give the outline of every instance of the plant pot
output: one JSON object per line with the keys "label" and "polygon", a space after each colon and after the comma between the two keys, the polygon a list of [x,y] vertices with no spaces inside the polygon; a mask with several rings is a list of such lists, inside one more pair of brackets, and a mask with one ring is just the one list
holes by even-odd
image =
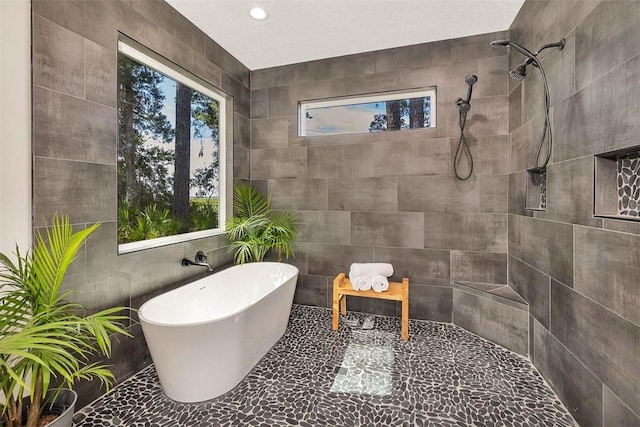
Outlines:
{"label": "plant pot", "polygon": [[[57,418],[56,418],[46,425],[46,427],[72,427],[72,423],[77,395],[75,391],[68,389],[61,389],[54,402],[51,402],[55,396],[56,390],[49,391],[45,398],[45,402],[42,406],[42,415],[57,415]],[[30,399],[26,398],[24,402],[24,407],[22,415],[22,419],[26,421],[27,411],[27,407],[30,403]]]}

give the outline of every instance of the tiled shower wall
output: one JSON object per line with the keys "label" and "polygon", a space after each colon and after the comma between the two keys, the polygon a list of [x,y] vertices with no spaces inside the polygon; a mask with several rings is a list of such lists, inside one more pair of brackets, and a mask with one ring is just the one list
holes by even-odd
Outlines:
{"label": "tiled shower wall", "polygon": [[[512,25],[510,37],[533,50],[566,36],[567,46],[561,51],[544,52],[543,62],[550,84],[554,143],[551,163],[548,167],[547,211],[532,214],[524,211],[524,170],[533,166],[534,150],[542,130],[543,99],[540,75],[534,68],[522,83],[510,81],[510,136],[511,166],[509,178],[509,284],[530,303],[530,354],[536,366],[550,383],[581,425],[630,426],[640,425],[640,255],[640,223],[593,217],[593,154],[639,145],[640,118],[640,2],[636,1],[528,0]],[[510,58],[510,69],[522,62],[522,57],[513,52]]]}
{"label": "tiled shower wall", "polygon": [[[330,303],[332,279],[340,272],[347,272],[352,262],[392,262],[395,268],[394,278],[410,277],[410,317],[452,322],[453,280],[505,283],[507,267],[508,177],[509,168],[507,51],[490,48],[489,41],[508,36],[502,32],[251,71],[251,141],[250,174],[252,183],[272,196],[273,208],[298,211],[302,220],[297,257],[294,262],[301,270],[295,302],[327,307]],[[437,124],[435,128],[390,132],[308,137],[297,137],[297,107],[299,101],[405,89],[437,86]],[[467,95],[466,74],[477,74],[466,131],[475,157],[474,175],[467,181],[458,181],[453,174],[452,163],[459,133],[456,99]],[[395,302],[353,298],[349,300],[349,309],[395,315],[398,309]]]}
{"label": "tiled shower wall", "polygon": [[[64,286],[79,289],[74,298],[91,310],[117,305],[139,306],[148,297],[166,288],[203,273],[201,268],[185,268],[180,265],[182,257],[193,257],[197,250],[205,250],[212,265],[222,265],[231,261],[226,250],[224,237],[220,236],[118,256],[116,224],[117,205],[116,192],[116,55],[118,30],[235,97],[234,98],[234,137],[235,177],[248,179],[248,174],[242,166],[248,155],[250,123],[249,70],[163,1],[51,1],[35,0],[33,4],[33,181],[34,227],[45,227],[54,212],[67,213],[77,228],[99,221],[103,224],[89,239],[79,258],[72,266]],[[140,326],[131,325],[135,339],[118,340],[111,363],[119,380],[147,365],[150,361]],[[92,400],[100,394],[97,383],[82,383],[79,406]]]}

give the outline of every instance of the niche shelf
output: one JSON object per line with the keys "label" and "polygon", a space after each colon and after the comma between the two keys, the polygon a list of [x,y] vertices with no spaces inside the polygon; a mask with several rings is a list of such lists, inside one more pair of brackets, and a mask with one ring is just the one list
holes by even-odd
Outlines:
{"label": "niche shelf", "polygon": [[535,211],[546,211],[546,168],[534,168],[526,171],[525,207],[526,210]]}
{"label": "niche shelf", "polygon": [[601,217],[635,221],[640,221],[640,146],[635,146],[627,149],[598,154],[594,156],[595,165],[594,170],[595,175],[594,196],[594,217]]}

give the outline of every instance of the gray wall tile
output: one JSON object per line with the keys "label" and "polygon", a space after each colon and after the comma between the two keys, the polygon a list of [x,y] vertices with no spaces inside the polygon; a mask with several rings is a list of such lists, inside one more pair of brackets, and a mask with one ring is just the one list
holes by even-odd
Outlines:
{"label": "gray wall tile", "polygon": [[33,84],[41,86],[78,97],[84,97],[84,41],[82,37],[54,23],[35,15],[33,19]]}
{"label": "gray wall tile", "polygon": [[[499,174],[504,174],[509,172],[509,138],[505,135],[499,136],[473,137],[466,138],[471,151],[473,158],[474,169],[473,173],[476,175]],[[460,140],[459,134],[451,139],[451,150],[450,159],[451,170],[450,174],[453,174],[453,161]],[[462,167],[461,170],[468,167],[468,162],[464,160],[460,163]]]}
{"label": "gray wall tile", "polygon": [[251,149],[272,148],[283,148],[288,146],[288,118],[284,117],[280,117],[282,118],[251,120]]}
{"label": "gray wall tile", "polygon": [[268,109],[269,105],[268,88],[254,90],[252,86],[251,95],[251,118],[254,119],[267,118],[269,113]]}
{"label": "gray wall tile", "polygon": [[116,142],[117,137],[116,114],[116,108],[107,107],[39,87],[34,87],[33,92],[34,137],[33,150],[35,155],[49,157],[109,164],[116,164]]}
{"label": "gray wall tile", "polygon": [[417,212],[351,212],[351,235],[352,243],[356,245],[381,246],[416,248],[424,248],[424,233],[423,229],[424,225],[424,214]]}
{"label": "gray wall tile", "polygon": [[[370,298],[364,298],[349,296],[347,299],[347,310],[365,313],[388,316],[398,316],[400,303],[396,301]],[[398,336],[401,334],[398,330]]]}
{"label": "gray wall tile", "polygon": [[91,41],[84,39],[84,90],[86,99],[104,105],[115,108],[117,107],[117,55],[113,50],[107,49]]}
{"label": "gray wall tile", "polygon": [[340,272],[348,273],[352,263],[361,262],[373,262],[373,247],[328,244],[310,243],[306,244],[308,255],[308,266],[309,274],[326,275],[333,279]]}
{"label": "gray wall tile", "polygon": [[207,59],[215,64],[223,70],[227,74],[232,77],[246,87],[249,87],[250,74],[248,68],[241,63],[232,55],[212,39],[205,37],[204,44],[204,54]]}
{"label": "gray wall tile", "polygon": [[425,234],[425,248],[455,249],[473,251],[498,252],[507,253],[507,214],[501,214],[439,213],[425,212],[425,224],[424,228]]}
{"label": "gray wall tile", "polygon": [[490,42],[494,40],[508,39],[508,34],[506,31],[496,32],[459,38],[451,40],[451,56],[452,62],[456,62],[465,61],[474,58],[482,58],[500,56],[506,57],[507,53],[506,49],[496,49],[490,46]]}
{"label": "gray wall tile", "polygon": [[509,214],[508,219],[508,244],[509,254],[516,257],[521,257],[521,216]]}
{"label": "gray wall tile", "polygon": [[359,177],[370,177],[375,176],[374,171],[374,155],[370,144],[357,144],[351,145],[313,146],[308,147],[308,176],[312,178],[319,178],[348,177],[352,176]]}
{"label": "gray wall tile", "polygon": [[303,275],[299,275],[294,296],[294,303],[297,304],[309,305],[323,307],[331,307],[332,290],[327,277],[323,276]]}
{"label": "gray wall tile", "polygon": [[251,89],[257,89],[290,85],[307,82],[308,78],[308,71],[309,65],[306,63],[301,63],[297,64],[287,65],[275,67],[251,71]]}
{"label": "gray wall tile", "polygon": [[638,271],[637,264],[640,259],[640,236],[616,233],[584,227],[576,227],[575,234],[575,290],[603,305],[624,318],[640,325],[640,288],[638,284]]}
{"label": "gray wall tile", "polygon": [[528,313],[523,310],[485,298],[480,297],[457,289],[453,289],[453,323],[466,329],[480,336],[503,346],[522,355],[528,354]]}
{"label": "gray wall tile", "polygon": [[509,276],[508,283],[529,305],[529,311],[532,316],[546,328],[550,328],[550,277],[526,264],[514,256],[510,256],[509,261]]}
{"label": "gray wall tile", "polygon": [[446,139],[425,139],[421,136],[421,132],[405,132],[409,140],[399,141],[380,142],[372,145],[373,155],[373,176],[388,175],[414,175],[447,174],[450,167],[450,141]]}
{"label": "gray wall tile", "polygon": [[293,147],[291,148],[261,149],[252,150],[251,155],[251,179],[257,179],[290,178],[306,178],[307,172],[307,147]]}
{"label": "gray wall tile", "polygon": [[273,209],[324,210],[328,210],[328,189],[327,180],[317,179],[274,179],[268,181],[268,189],[271,196],[271,205]]}
{"label": "gray wall tile", "polygon": [[573,286],[573,230],[571,225],[567,224],[522,217],[521,236],[521,259],[528,264],[569,286]]}
{"label": "gray wall tile", "polygon": [[603,425],[607,426],[636,427],[640,425],[640,417],[635,414],[610,390],[605,386],[603,386]]}
{"label": "gray wall tile", "polygon": [[225,73],[222,73],[221,80],[221,84],[220,88],[234,98],[234,104],[233,102],[234,111],[246,117],[250,117],[250,113],[251,99],[250,90],[236,79]]}
{"label": "gray wall tile", "polygon": [[[593,9],[599,2],[599,0],[566,0],[556,1],[548,1],[541,9],[535,19],[535,39],[533,42],[537,48],[547,43],[553,43],[564,37],[582,21]],[[549,51],[544,52],[548,56]]]}
{"label": "gray wall tile", "polygon": [[479,212],[498,213],[504,213],[508,212],[508,201],[509,175],[481,175],[478,177],[479,189]]}
{"label": "gray wall tile", "polygon": [[243,179],[248,180],[250,177],[249,150],[243,147],[239,146],[233,146],[234,154],[234,179]]}
{"label": "gray wall tile", "polygon": [[399,282],[405,277],[409,278],[410,284],[442,286],[450,286],[450,255],[448,250],[417,249],[374,247],[374,262],[382,262],[391,263],[394,268],[394,273],[392,279]]}
{"label": "gray wall tile", "polygon": [[338,77],[353,76],[359,76],[365,74],[372,74],[374,71],[374,55],[371,53],[362,53],[364,54],[349,55],[345,56],[314,61],[308,63],[308,75],[310,79],[314,80],[333,79]]}
{"label": "gray wall tile", "polygon": [[507,253],[502,253],[464,252],[455,250],[451,252],[451,281],[463,281],[483,283],[507,284]]}
{"label": "gray wall tile", "polygon": [[513,173],[509,175],[508,213],[512,214],[532,216],[532,214],[525,209],[525,194],[526,189],[525,184],[526,174],[525,170],[517,173]]}
{"label": "gray wall tile", "polygon": [[[509,118],[508,97],[505,90],[505,96],[494,96],[486,98],[478,98],[473,100],[471,110],[467,117],[465,131],[465,135],[472,137],[484,136],[507,135],[509,126]],[[455,135],[459,133],[458,113],[457,106],[451,102],[443,106],[452,112],[449,116],[447,126],[449,134]],[[444,110],[441,107],[440,111]]]}
{"label": "gray wall tile", "polygon": [[520,127],[522,123],[522,92],[523,84],[518,84],[515,89],[510,92],[509,97],[509,131],[511,132]]}
{"label": "gray wall tile", "polygon": [[35,156],[33,173],[34,191],[33,199],[37,202],[34,208],[34,227],[42,226],[47,224],[54,213],[67,214],[72,223],[82,223],[115,220],[117,208],[116,203],[116,184],[115,180],[116,166],[45,158]]}
{"label": "gray wall tile", "polygon": [[586,87],[556,106],[553,113],[554,148],[553,153],[554,162],[631,146],[637,143],[637,135],[640,131],[640,118],[635,112],[640,106],[640,98],[634,95],[640,92],[640,56],[636,56],[607,75],[607,79],[601,79]]}
{"label": "gray wall tile", "polygon": [[566,405],[571,414],[580,425],[597,426],[602,425],[602,415],[601,382],[547,330],[540,323],[536,322],[534,328],[534,363]]}
{"label": "gray wall tile", "polygon": [[400,210],[415,211],[464,212],[478,212],[479,203],[476,177],[472,177],[466,181],[461,181],[452,176],[437,175],[435,176],[402,176],[398,178],[398,205]]}
{"label": "gray wall tile", "polygon": [[397,177],[374,177],[372,178],[333,178],[328,180],[329,202],[329,209],[334,210],[359,211],[398,211],[398,190]]}
{"label": "gray wall tile", "polygon": [[269,97],[268,106],[269,117],[273,117],[292,116],[297,114],[297,104],[299,100],[297,89],[295,86],[283,86],[279,87],[273,87],[269,88],[268,97]]}
{"label": "gray wall tile", "polygon": [[[601,3],[576,27],[576,52],[575,56],[576,72],[576,89],[581,89],[622,64],[640,52],[640,3],[633,1],[607,1]],[[589,3],[598,4],[593,1]]]}
{"label": "gray wall tile", "polygon": [[297,212],[301,223],[298,229],[298,240],[305,242],[314,242],[344,244],[351,244],[351,212],[335,211],[314,211],[306,210]]}
{"label": "gray wall tile", "polygon": [[450,287],[426,286],[410,283],[409,290],[409,317],[412,319],[419,319],[452,323],[453,301],[453,289]]}
{"label": "gray wall tile", "polygon": [[590,370],[599,378],[634,411],[638,412],[640,408],[640,355],[640,326],[627,321],[598,304],[556,281],[552,281],[551,304],[551,332],[564,345]]}
{"label": "gray wall tile", "polygon": [[246,117],[240,114],[234,114],[233,121],[234,141],[234,145],[241,146],[248,149],[251,147],[251,121]]}

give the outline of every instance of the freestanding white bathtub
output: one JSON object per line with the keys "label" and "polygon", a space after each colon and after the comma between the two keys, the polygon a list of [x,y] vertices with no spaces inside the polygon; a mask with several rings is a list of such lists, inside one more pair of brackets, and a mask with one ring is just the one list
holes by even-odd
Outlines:
{"label": "freestanding white bathtub", "polygon": [[198,402],[214,398],[227,392],[240,382],[285,332],[292,304],[299,269],[289,264],[261,262],[234,266],[155,297],[142,305],[139,311],[140,322],[163,390],[168,397],[179,402]]}

